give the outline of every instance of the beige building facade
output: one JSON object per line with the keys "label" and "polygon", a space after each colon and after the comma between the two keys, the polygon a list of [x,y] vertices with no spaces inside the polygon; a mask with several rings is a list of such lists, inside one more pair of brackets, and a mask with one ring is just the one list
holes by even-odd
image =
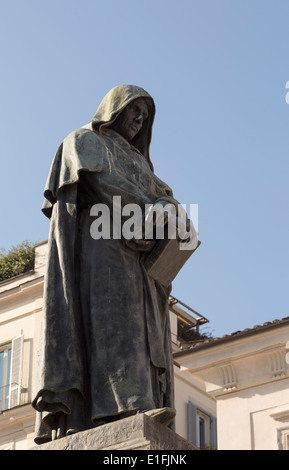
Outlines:
{"label": "beige building facade", "polygon": [[289,343],[289,316],[280,320],[257,325],[253,328],[220,338],[209,339],[203,342],[198,342],[187,345],[185,350],[175,353],[175,361],[178,363],[181,375],[195,380],[200,388],[215,401],[216,407],[218,450],[289,450],[289,359],[288,355]]}
{"label": "beige building facade", "polygon": [[0,449],[15,450],[27,450],[34,446],[34,432],[35,412],[31,406],[34,379],[36,371],[38,354],[37,349],[41,323],[43,285],[46,257],[46,243],[36,246],[35,270],[0,283]]}
{"label": "beige building facade", "polygon": [[[197,329],[209,321],[175,298],[170,297],[170,314],[172,338],[172,348],[174,356],[176,419],[176,433],[202,448],[226,450],[233,449],[266,449],[270,450],[289,449],[289,317],[280,320],[220,338],[192,341],[188,343],[181,340],[178,333],[180,326]],[[35,265],[34,270],[0,283],[0,450],[27,450],[34,447],[34,434],[35,412],[31,405],[33,385],[38,363],[44,275],[46,266],[47,242],[36,245]]]}

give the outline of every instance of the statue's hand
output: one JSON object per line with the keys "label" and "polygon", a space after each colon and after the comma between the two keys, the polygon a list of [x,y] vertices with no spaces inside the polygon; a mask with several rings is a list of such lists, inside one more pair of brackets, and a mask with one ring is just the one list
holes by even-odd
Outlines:
{"label": "statue's hand", "polygon": [[138,251],[147,252],[151,251],[153,247],[154,247],[156,242],[154,240],[150,240],[138,239],[133,238],[129,240],[126,240],[126,245],[131,249],[135,251]]}
{"label": "statue's hand", "polygon": [[192,221],[189,219],[181,217],[177,217],[177,231],[178,237],[184,249],[191,250],[192,248],[192,250],[196,248],[198,244],[198,234],[195,229]]}

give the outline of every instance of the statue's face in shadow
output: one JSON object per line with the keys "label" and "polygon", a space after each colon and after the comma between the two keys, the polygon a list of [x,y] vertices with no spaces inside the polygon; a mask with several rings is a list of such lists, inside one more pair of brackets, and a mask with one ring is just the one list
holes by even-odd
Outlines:
{"label": "statue's face in shadow", "polygon": [[146,101],[142,98],[137,98],[127,105],[125,109],[123,110],[110,127],[121,135],[129,142],[135,137],[142,127],[143,123],[148,117],[148,107]]}

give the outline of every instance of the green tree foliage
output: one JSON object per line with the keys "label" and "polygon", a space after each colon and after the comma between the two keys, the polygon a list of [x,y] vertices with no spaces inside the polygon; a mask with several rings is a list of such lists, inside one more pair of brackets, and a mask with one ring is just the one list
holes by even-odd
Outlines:
{"label": "green tree foliage", "polygon": [[26,272],[34,268],[35,250],[34,246],[29,241],[25,240],[16,246],[12,246],[12,247],[8,253],[5,249],[0,249],[0,281],[6,280],[10,278]]}
{"label": "green tree foliage", "polygon": [[206,332],[198,332],[196,328],[192,327],[189,327],[185,324],[180,323],[182,322],[178,322],[178,338],[182,341],[188,342],[192,341],[196,341],[204,339],[212,338],[212,334],[210,332],[204,333]]}

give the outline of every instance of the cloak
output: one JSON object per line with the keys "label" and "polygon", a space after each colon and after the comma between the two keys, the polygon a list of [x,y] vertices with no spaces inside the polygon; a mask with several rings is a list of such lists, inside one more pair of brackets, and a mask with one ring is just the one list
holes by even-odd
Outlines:
{"label": "cloak", "polygon": [[[176,204],[171,189],[154,174],[149,152],[155,105],[150,95],[141,88],[127,85],[114,88],[106,95],[91,122],[66,137],[56,152],[45,187],[42,211],[50,220],[47,268],[44,287],[43,312],[38,372],[32,405],[37,411],[35,442],[38,444],[140,411],[168,406],[174,408],[173,371],[168,305],[169,288],[163,287],[147,275],[144,265],[146,247],[142,240],[134,246],[122,238],[93,239],[90,230],[92,222],[91,207],[96,203],[105,203],[113,212],[113,196],[121,196],[122,205],[133,203],[144,209],[145,204],[153,204],[163,201]],[[139,97],[145,98],[149,107],[149,116],[134,141],[129,143],[109,127],[128,103]]]}

